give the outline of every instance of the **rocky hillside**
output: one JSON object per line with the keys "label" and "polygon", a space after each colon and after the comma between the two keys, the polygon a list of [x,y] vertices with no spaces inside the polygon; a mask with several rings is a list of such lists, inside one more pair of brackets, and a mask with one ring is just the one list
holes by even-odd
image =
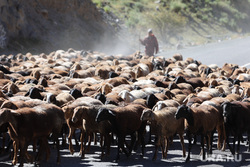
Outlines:
{"label": "rocky hillside", "polygon": [[[0,0],[0,7],[0,52],[3,54],[16,52],[27,53],[25,52],[39,53],[43,52],[46,53],[55,50],[62,49],[66,50],[69,48],[73,48],[78,50],[87,49],[96,49],[103,50],[109,46],[113,46],[117,43],[121,43],[116,40],[116,35],[117,27],[113,21],[114,19],[102,12],[98,11],[96,7],[91,0]],[[103,43],[105,40],[105,46]]]}

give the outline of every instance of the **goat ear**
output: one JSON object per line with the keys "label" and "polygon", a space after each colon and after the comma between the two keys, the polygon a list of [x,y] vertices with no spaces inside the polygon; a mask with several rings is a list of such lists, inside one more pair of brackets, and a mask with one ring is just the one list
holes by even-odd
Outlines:
{"label": "goat ear", "polygon": [[116,115],[113,111],[109,110],[108,109],[108,113],[114,116],[116,116]]}

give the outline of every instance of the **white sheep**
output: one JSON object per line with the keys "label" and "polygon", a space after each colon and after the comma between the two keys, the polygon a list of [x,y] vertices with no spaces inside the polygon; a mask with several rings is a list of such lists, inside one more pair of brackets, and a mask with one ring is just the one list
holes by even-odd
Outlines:
{"label": "white sheep", "polygon": [[155,105],[152,110],[155,111],[160,110],[166,107],[178,107],[180,105],[177,101],[173,100],[165,100],[163,101],[158,101]]}
{"label": "white sheep", "polygon": [[128,90],[124,90],[122,91],[117,95],[119,96],[127,103],[133,102],[135,99],[145,98],[147,95],[144,91],[140,90],[133,90],[129,92]]}

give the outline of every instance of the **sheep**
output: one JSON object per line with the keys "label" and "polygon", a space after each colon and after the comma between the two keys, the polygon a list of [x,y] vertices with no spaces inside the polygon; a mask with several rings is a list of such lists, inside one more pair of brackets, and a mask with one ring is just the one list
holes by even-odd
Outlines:
{"label": "sheep", "polygon": [[[226,102],[228,102],[230,101],[226,98],[220,97],[216,97],[209,100],[205,101],[200,104],[203,105],[210,105],[216,108],[219,111],[221,118],[223,114],[223,111],[222,104]],[[218,129],[217,127],[218,135],[218,139],[217,148],[223,150],[221,151],[225,151],[226,145],[226,136],[225,127],[223,123],[222,123],[220,127]],[[223,145],[221,148],[221,143],[223,143]]]}
{"label": "sheep", "polygon": [[126,71],[122,71],[120,75],[118,76],[124,78],[127,80],[131,81],[135,80],[135,73],[131,70],[132,71],[128,70]]}
{"label": "sheep", "polygon": [[242,94],[240,95],[242,99],[250,97],[250,87],[246,87],[245,89],[244,87]]}
{"label": "sheep", "polygon": [[[150,60],[150,58],[148,59],[142,59],[141,58],[140,63],[142,63],[148,66],[149,73],[150,72],[154,71],[153,70],[153,66],[154,68],[153,61],[155,60]],[[155,58],[153,57],[152,57],[153,59]]]}
{"label": "sheep", "polygon": [[[145,107],[139,104],[131,104],[124,107],[118,107],[114,109],[111,110],[103,108],[99,109],[96,119],[97,122],[101,122],[107,120],[111,122],[113,132],[117,135],[118,139],[118,148],[117,152],[116,161],[118,161],[120,157],[120,149],[122,149],[124,153],[128,156],[130,155],[135,141],[135,136],[132,135],[137,131],[138,133],[138,137],[141,141],[142,147],[142,155],[144,155],[144,141],[143,134],[145,130],[146,124],[146,122],[142,122],[140,119],[142,112],[145,108]],[[128,153],[127,151],[124,147],[125,137],[127,135],[131,135],[132,138],[130,147]]]}
{"label": "sheep", "polygon": [[[225,123],[226,134],[227,138],[226,137],[228,147],[233,155],[235,154],[235,141],[237,136],[238,140],[237,153],[239,152],[240,139],[242,138],[242,134],[245,132],[247,132],[249,139],[250,133],[250,128],[249,124],[250,114],[250,103],[248,102],[244,102],[235,101],[231,102],[226,102],[222,104],[223,110],[223,115]],[[229,141],[229,135],[233,135],[234,137],[233,144],[233,148],[230,146]],[[250,151],[250,146],[249,144],[248,151]]]}
{"label": "sheep", "polygon": [[[223,94],[227,95],[231,94],[231,90],[233,90],[227,85],[217,85],[219,86],[214,86],[214,88],[219,90],[221,94]],[[211,86],[210,87],[211,89]]]}
{"label": "sheep", "polygon": [[187,105],[187,106],[191,106],[196,103],[199,103],[200,104],[206,100],[209,100],[213,97],[207,96],[209,97],[202,97],[204,96],[198,97],[198,96],[194,94],[191,94],[187,96],[183,101],[183,103]]}
{"label": "sheep", "polygon": [[134,81],[133,86],[137,86],[150,85],[152,84],[153,86],[154,82],[155,81],[149,80],[139,80],[135,82]]}
{"label": "sheep", "polygon": [[[147,96],[146,103],[146,107],[150,108],[151,109],[155,106],[157,102],[159,102],[160,99],[155,96],[154,94],[151,94]],[[150,130],[149,131],[149,142],[151,142],[151,134],[152,130],[151,132],[151,127],[149,123]]]}
{"label": "sheep", "polygon": [[146,103],[148,107],[152,109],[154,106],[159,100],[159,98],[158,98],[153,94],[151,94],[147,96]]}
{"label": "sheep", "polygon": [[158,149],[159,145],[164,146],[163,142],[166,138],[167,142],[166,151],[163,147],[162,149],[162,158],[166,158],[169,144],[168,145],[169,138],[174,136],[177,132],[179,135],[183,152],[183,157],[187,156],[186,155],[186,150],[185,152],[183,133],[184,135],[184,119],[180,119],[176,120],[175,118],[175,114],[178,108],[174,107],[168,107],[161,110],[153,111],[149,109],[144,109],[140,119],[143,121],[148,121],[152,122],[152,126],[155,126],[156,132],[157,141],[155,144],[155,152],[152,160],[156,160],[157,158]]}
{"label": "sheep", "polygon": [[[140,104],[144,106],[145,107],[149,107],[147,103],[147,100],[145,99],[137,99],[132,102],[130,103],[129,104]],[[119,106],[121,106],[124,105],[122,106],[128,105],[128,103],[125,103],[121,104],[120,102]]]}
{"label": "sheep", "polygon": [[15,109],[27,107],[32,108],[38,105],[47,104],[46,102],[38,99],[29,99],[25,101],[21,100],[17,101],[12,100],[14,99],[8,99],[10,100],[5,100],[1,106],[1,108],[7,108],[12,109],[16,110]]}
{"label": "sheep", "polygon": [[90,70],[89,69],[87,70],[70,70],[69,74],[68,74],[70,78],[84,78],[93,77],[94,76]]}
{"label": "sheep", "polygon": [[161,88],[156,87],[156,88],[151,87],[147,87],[142,89],[147,95],[153,94],[160,93],[165,89]]}
{"label": "sheep", "polygon": [[[2,89],[3,91],[8,92],[8,94],[14,95],[12,94],[18,94],[16,93],[20,92],[20,90],[18,86],[13,82],[9,82],[9,83],[3,86]],[[11,96],[9,95],[7,95],[9,96]]]}
{"label": "sheep", "polygon": [[[32,100],[30,99],[31,100],[21,101],[23,100],[17,101],[10,101],[14,99],[13,98],[9,100],[5,100],[2,104],[0,108],[2,109],[5,108],[16,110],[16,109],[21,108],[27,107],[32,108],[38,105],[46,104],[45,102],[37,99]],[[33,146],[33,150],[35,153],[36,147],[35,142]],[[10,146],[8,146],[7,151],[9,147]],[[7,129],[6,125],[5,126]]]}
{"label": "sheep", "polygon": [[[116,107],[117,106],[111,105],[106,105],[101,106],[96,106],[91,107],[85,106],[76,107],[74,110],[74,112],[72,118],[72,122],[75,123],[80,120],[84,120],[83,127],[86,131],[86,132],[90,134],[93,133],[100,133],[101,135],[101,140],[104,136],[104,140],[107,145],[107,155],[109,154],[110,148],[111,137],[110,134],[111,130],[111,126],[109,122],[107,121],[100,122],[99,125],[95,120],[95,119],[99,109],[102,107],[109,108],[107,109],[112,109]],[[100,142],[102,151],[101,158],[103,157],[104,153],[103,145],[102,141]],[[82,159],[84,156],[85,150],[82,150]]]}
{"label": "sheep", "polygon": [[28,96],[33,99],[40,99],[41,100],[45,98],[39,93],[45,91],[35,87],[31,87],[27,93],[26,92],[25,96]]}
{"label": "sheep", "polygon": [[183,83],[189,83],[193,88],[194,89],[198,87],[203,87],[204,85],[204,84],[201,79],[197,78],[191,78],[187,80],[183,77],[182,76],[178,76],[175,81],[176,84],[181,83],[185,82]]}
{"label": "sheep", "polygon": [[105,104],[113,104],[118,106],[119,104],[119,103],[123,102],[123,99],[117,94],[119,93],[115,93],[111,92],[112,93],[107,94]]}
{"label": "sheep", "polygon": [[194,91],[192,86],[189,84],[185,83],[181,83],[177,84],[173,82],[171,84],[170,82],[168,89],[171,90],[175,89],[179,89],[179,91],[180,91],[184,94],[188,95],[189,94],[194,92],[192,91]]}
{"label": "sheep", "polygon": [[[111,94],[115,93],[119,94],[122,90],[126,90],[131,91],[133,90],[133,87],[129,84],[121,84],[121,85],[114,87],[113,86],[111,93],[110,91]],[[107,95],[109,94],[108,92]]]}
{"label": "sheep", "polygon": [[[10,67],[4,66],[4,70],[8,70],[10,74],[4,74],[0,69],[0,86],[3,92],[0,96],[4,96],[5,100],[1,99],[0,104],[4,103],[4,106],[10,105],[10,107],[32,107],[42,102],[34,98],[32,103],[27,103],[28,98],[21,100],[21,96],[31,88],[35,86],[37,88],[44,88],[44,92],[40,92],[42,99],[44,95],[49,96],[48,102],[52,102],[61,107],[70,105],[69,101],[74,101],[77,96],[73,97],[69,92],[76,89],[80,90],[84,96],[93,97],[98,93],[103,97],[102,102],[87,104],[87,105],[97,104],[110,103],[117,105],[124,106],[131,105],[125,101],[117,95],[123,90],[128,90],[130,93],[135,92],[156,98],[147,102],[143,96],[138,96],[132,103],[140,104],[146,107],[153,108],[151,107],[156,106],[152,110],[163,107],[167,104],[160,102],[167,99],[176,100],[173,105],[178,106],[184,103],[183,100],[191,92],[199,97],[190,99],[187,104],[196,103],[191,106],[198,105],[208,104],[214,106],[219,110],[222,108],[219,101],[227,100],[231,101],[238,100],[249,97],[250,93],[249,85],[247,81],[249,70],[228,63],[222,70],[216,65],[212,65],[206,66],[197,61],[190,58],[184,61],[180,58],[173,58],[165,59],[161,57],[154,57],[148,58],[144,56],[140,59],[134,59],[130,56],[126,57],[106,56],[102,54],[94,52],[87,52],[79,53],[70,48],[69,51],[59,51],[46,55],[35,55],[27,54],[13,57],[21,57],[17,61],[9,63]],[[188,83],[179,83],[178,78],[183,78],[187,81],[196,79],[203,82],[204,86],[201,85],[194,90],[203,90],[200,92],[193,92],[193,87]],[[149,70],[139,78],[140,73],[135,74],[134,70],[139,64]],[[232,85],[239,86],[243,89],[235,94],[231,94]],[[176,89],[169,87],[171,82],[175,82]],[[73,116],[73,109],[79,106],[75,105],[70,111]],[[78,101],[80,107],[86,103]],[[60,98],[61,104],[57,104],[56,100]],[[117,77],[108,79],[110,74]],[[99,69],[104,69],[104,73],[98,72]],[[83,78],[69,78],[71,77],[85,77]],[[177,77],[171,76],[168,74],[174,74]],[[172,90],[163,89],[168,87]],[[11,100],[3,103],[6,99]],[[9,97],[14,95],[14,99]],[[13,106],[8,102],[12,102]],[[73,118],[70,118],[71,123]],[[154,104],[159,101],[156,105]]]}
{"label": "sheep", "polygon": [[129,84],[129,81],[126,79],[122,77],[117,77],[113,78],[107,79],[106,83],[107,81],[107,83],[113,85],[111,86],[116,87],[123,84]]}
{"label": "sheep", "polygon": [[26,155],[28,143],[33,140],[39,138],[47,137],[52,132],[56,140],[57,150],[57,163],[61,162],[60,161],[60,156],[58,136],[60,134],[62,126],[64,122],[64,115],[62,110],[58,107],[52,104],[46,104],[44,105],[40,105],[33,108],[22,108],[17,110],[3,109],[0,112],[0,126],[7,122],[10,124],[9,131],[12,141],[13,139],[14,155],[12,163],[15,165],[17,161],[17,152],[20,144],[20,166],[23,166],[23,161],[24,155]]}
{"label": "sheep", "polygon": [[173,96],[175,97],[171,98],[176,101],[180,104],[185,104],[183,102],[186,97],[186,95],[182,94],[177,94]]}
{"label": "sheep", "polygon": [[106,99],[107,99],[105,95],[101,93],[98,93],[98,94],[94,96],[94,98],[100,100],[104,105],[106,101]]}
{"label": "sheep", "polygon": [[225,98],[230,101],[241,101],[242,99],[242,97],[240,95],[236,94],[228,94]]}
{"label": "sheep", "polygon": [[207,143],[207,145],[209,149],[209,153],[212,154],[212,147],[213,133],[216,127],[218,127],[223,121],[218,110],[212,106],[208,105],[203,105],[198,107],[192,108],[188,107],[184,105],[180,105],[182,106],[179,106],[177,111],[175,115],[176,119],[185,118],[187,122],[186,134],[187,134],[188,139],[189,143],[188,150],[188,155],[186,159],[187,163],[190,159],[190,153],[192,145],[191,142],[192,138],[191,134],[197,135],[201,135],[201,140],[202,152],[203,154],[202,158],[205,159],[204,143],[204,137],[206,137]]}
{"label": "sheep", "polygon": [[70,94],[66,92],[62,92],[60,93],[57,95],[56,95],[52,93],[47,93],[44,98],[43,100],[47,102],[48,103],[52,103],[60,107],[69,102],[75,100],[75,98]]}
{"label": "sheep", "polygon": [[127,103],[129,103],[135,100],[136,99],[142,98],[146,98],[147,95],[144,91],[140,90],[134,90],[130,92],[126,90],[121,91],[118,95],[119,96]]}
{"label": "sheep", "polygon": [[238,75],[237,78],[238,80],[247,82],[250,81],[250,74],[242,73]]}
{"label": "sheep", "polygon": [[0,71],[1,71],[5,74],[9,74],[14,73],[12,71],[8,71],[10,70],[8,69],[3,65],[1,63],[0,67]]}
{"label": "sheep", "polygon": [[198,71],[198,65],[194,63],[190,63],[192,64],[188,64],[186,68],[187,69],[189,69],[193,71]]}
{"label": "sheep", "polygon": [[153,83],[158,87],[168,88],[170,83],[171,82],[161,81],[157,80]]}
{"label": "sheep", "polygon": [[176,107],[176,109],[179,105],[180,107],[180,103],[177,102],[177,101],[169,99],[170,100],[159,101],[156,103],[152,109],[154,111],[160,110],[166,107]]}
{"label": "sheep", "polygon": [[231,92],[232,94],[236,94],[241,95],[243,92],[243,88],[238,85],[234,85],[232,88]]}
{"label": "sheep", "polygon": [[140,63],[134,67],[135,77],[136,78],[137,78],[148,75],[150,71],[149,72],[149,68],[146,64],[142,63]]}
{"label": "sheep", "polygon": [[80,90],[79,90],[75,88],[74,88],[70,90],[69,94],[71,95],[76,99],[80,97],[84,97],[83,96]]}
{"label": "sheep", "polygon": [[151,72],[145,77],[151,80],[158,80],[156,79],[161,80],[163,77],[164,79],[164,74],[163,70],[155,70]]}
{"label": "sheep", "polygon": [[95,76],[98,76],[103,79],[107,79],[110,77],[108,75],[110,71],[114,71],[113,70],[110,66],[101,66],[97,67],[97,68],[95,72]]}
{"label": "sheep", "polygon": [[197,97],[200,97],[204,99],[210,99],[214,97],[219,97],[221,94],[219,90],[214,88],[211,88],[203,87],[203,90],[197,93]]}
{"label": "sheep", "polygon": [[250,88],[250,82],[240,82],[240,86],[244,88]]}
{"label": "sheep", "polygon": [[[72,140],[72,135],[74,135],[76,129],[81,129],[82,131],[80,139],[81,141],[81,148],[83,147],[83,128],[82,121],[72,122],[72,117],[74,112],[74,108],[78,107],[79,106],[90,106],[95,105],[95,106],[99,105],[103,105],[103,103],[99,100],[89,97],[81,97],[72,102],[68,104],[65,104],[65,106],[62,106],[62,107],[64,114],[65,119],[67,124],[69,128],[69,136],[68,134],[69,148],[71,154],[75,153],[73,148],[71,138]],[[81,150],[80,148],[80,153],[78,154],[82,155],[82,148]]]}
{"label": "sheep", "polygon": [[[0,87],[4,87],[4,86],[10,82],[10,80],[8,79],[1,79],[0,83]],[[3,89],[4,88],[2,88],[2,89]]]}
{"label": "sheep", "polygon": [[222,70],[226,72],[225,75],[227,77],[229,77],[233,74],[234,70],[238,68],[238,66],[236,65],[225,63],[222,68]]}
{"label": "sheep", "polygon": [[108,83],[106,83],[104,84],[101,86],[99,86],[101,87],[97,89],[97,91],[105,95],[106,95],[111,92],[112,92],[113,87],[114,86]]}

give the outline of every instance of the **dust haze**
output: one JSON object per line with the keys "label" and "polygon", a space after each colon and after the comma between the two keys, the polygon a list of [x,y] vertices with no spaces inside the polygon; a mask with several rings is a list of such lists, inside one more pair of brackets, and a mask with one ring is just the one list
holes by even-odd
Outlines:
{"label": "dust haze", "polygon": [[[98,51],[111,55],[121,55],[126,56],[131,54],[137,51],[138,49],[138,47],[136,47],[135,35],[134,35],[130,33],[125,30],[119,30],[119,32],[114,33],[106,32],[102,35],[96,38],[98,38],[99,39],[97,43],[96,43],[92,46],[92,50]],[[137,38],[137,42],[139,45],[139,41]]]}

